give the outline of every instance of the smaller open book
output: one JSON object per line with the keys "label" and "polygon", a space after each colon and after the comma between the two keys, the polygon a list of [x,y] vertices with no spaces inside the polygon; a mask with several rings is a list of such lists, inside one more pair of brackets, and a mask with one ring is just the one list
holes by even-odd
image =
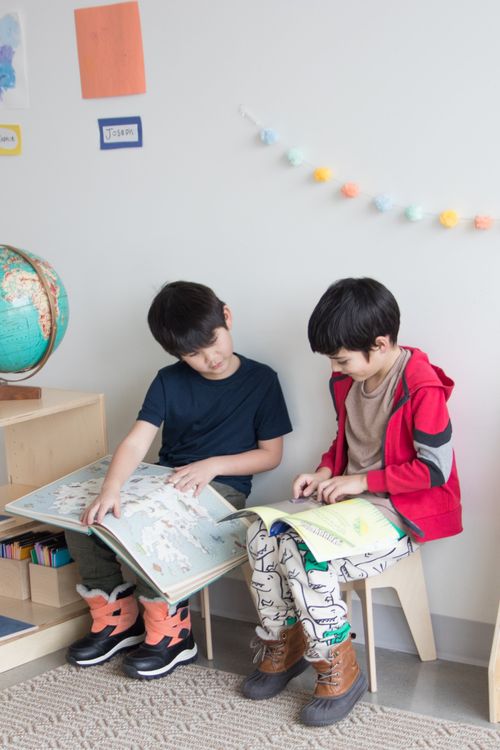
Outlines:
{"label": "smaller open book", "polygon": [[162,466],[141,463],[122,489],[120,519],[108,513],[100,524],[85,527],[79,519],[82,512],[99,494],[111,457],[108,456],[6,505],[5,512],[88,534],[94,534],[113,550],[134,572],[148,583],[171,604],[181,601],[232,569],[246,561],[246,522],[238,519],[222,526],[217,524],[220,519],[236,509],[210,486],[205,487],[198,497],[194,497],[192,491],[182,493],[166,481],[172,470]]}
{"label": "smaller open book", "polygon": [[321,562],[386,549],[395,543],[400,537],[400,532],[381,512],[368,501],[362,498],[350,499],[328,505],[301,498],[297,500],[288,500],[273,504],[249,507],[226,516],[222,521],[232,521],[243,516],[256,515],[260,517],[271,535],[280,533],[290,527],[301,537],[317,561]]}

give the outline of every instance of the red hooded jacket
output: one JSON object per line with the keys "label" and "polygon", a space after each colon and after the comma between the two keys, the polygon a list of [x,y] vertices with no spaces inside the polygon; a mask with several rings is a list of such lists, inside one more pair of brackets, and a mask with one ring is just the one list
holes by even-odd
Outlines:
{"label": "red hooded jacket", "polygon": [[[417,349],[402,347],[410,350],[411,354],[395,392],[393,407],[386,427],[382,445],[382,469],[367,472],[368,491],[372,493],[387,493],[396,509],[414,532],[417,541],[422,542],[454,535],[462,531],[459,481],[451,441],[451,424],[446,404],[454,385],[441,369],[431,364],[426,354]],[[347,465],[347,446],[345,433],[346,415],[345,399],[353,382],[350,377],[334,373],[329,382],[338,421],[337,437],[322,458],[319,467],[328,467],[334,476],[343,475]]]}

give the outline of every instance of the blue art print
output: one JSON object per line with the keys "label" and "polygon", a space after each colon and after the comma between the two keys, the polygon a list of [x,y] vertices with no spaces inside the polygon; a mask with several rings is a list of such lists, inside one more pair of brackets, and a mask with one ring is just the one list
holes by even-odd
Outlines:
{"label": "blue art print", "polygon": [[0,13],[0,108],[27,108],[29,104],[26,71],[24,33],[23,35],[22,17],[18,12]]}
{"label": "blue art print", "polygon": [[21,30],[19,21],[16,14],[9,14],[0,18],[0,99],[3,100],[6,89],[12,89],[16,87],[16,72],[14,66],[14,55],[21,42]]}

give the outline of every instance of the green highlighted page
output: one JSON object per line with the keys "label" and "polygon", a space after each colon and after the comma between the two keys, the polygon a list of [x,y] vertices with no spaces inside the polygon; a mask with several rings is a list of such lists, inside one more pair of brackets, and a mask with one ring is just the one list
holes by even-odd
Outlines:
{"label": "green highlighted page", "polygon": [[296,502],[290,500],[271,505],[253,506],[225,517],[221,521],[232,520],[238,517],[256,515],[261,518],[269,533],[273,533],[272,526],[278,522],[288,524],[304,541],[318,562],[387,549],[399,539],[399,532],[385,517],[381,512],[368,501],[361,498],[355,498],[324,506],[314,501]]}

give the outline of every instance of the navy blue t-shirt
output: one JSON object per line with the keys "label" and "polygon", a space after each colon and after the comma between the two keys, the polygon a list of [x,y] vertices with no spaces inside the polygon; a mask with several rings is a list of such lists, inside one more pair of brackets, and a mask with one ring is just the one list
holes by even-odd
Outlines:
{"label": "navy blue t-shirt", "polygon": [[[240,365],[237,371],[225,379],[213,380],[205,378],[182,361],[160,370],[148,390],[138,418],[159,427],[163,422],[162,444],[159,456],[159,464],[166,466],[180,466],[213,456],[237,454],[255,449],[258,441],[274,439],[290,432],[292,428],[277,374],[268,366],[249,359],[239,354]],[[238,476],[217,476],[213,480],[227,484],[247,495],[250,493],[252,475]]]}

